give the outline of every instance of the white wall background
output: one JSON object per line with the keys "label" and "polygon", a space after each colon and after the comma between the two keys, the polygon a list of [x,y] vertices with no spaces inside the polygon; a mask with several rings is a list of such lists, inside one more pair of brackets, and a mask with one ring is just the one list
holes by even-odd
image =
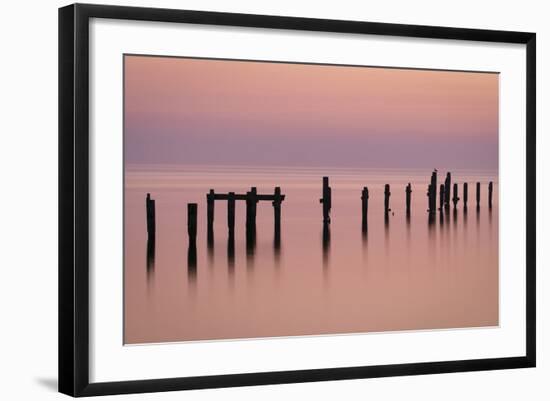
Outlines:
{"label": "white wall background", "polygon": [[[57,377],[57,8],[68,3],[56,0],[32,1],[3,3],[0,26],[2,54],[0,65],[0,99],[1,103],[0,134],[0,253],[0,389],[0,398],[8,400],[40,400],[61,399],[66,397],[56,393]],[[538,367],[533,369],[299,384],[158,394],[123,396],[127,399],[169,400],[185,398],[189,400],[237,399],[241,401],[314,398],[318,400],[351,399],[465,400],[490,399],[515,400],[519,399],[550,400],[550,349],[547,345],[550,334],[546,311],[550,304],[550,297],[544,290],[550,283],[550,275],[545,270],[550,254],[545,238],[550,231],[550,214],[544,210],[544,200],[550,196],[550,189],[543,184],[550,168],[550,158],[543,159],[545,151],[550,151],[550,144],[544,133],[549,129],[550,119],[545,113],[550,107],[550,81],[545,73],[550,70],[550,22],[546,2],[538,0],[502,1],[497,0],[448,2],[425,0],[401,0],[378,2],[342,0],[326,2],[311,0],[279,0],[275,1],[233,0],[202,0],[122,1],[108,0],[112,4],[177,8],[418,24],[528,31],[537,32],[538,194]]]}

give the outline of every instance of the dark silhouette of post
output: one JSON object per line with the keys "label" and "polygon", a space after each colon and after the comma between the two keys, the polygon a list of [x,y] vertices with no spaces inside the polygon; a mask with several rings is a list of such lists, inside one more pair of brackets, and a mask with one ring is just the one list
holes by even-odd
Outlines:
{"label": "dark silhouette of post", "polygon": [[391,211],[389,201],[390,203],[390,198],[391,194],[390,190],[390,186],[389,184],[385,184],[384,195],[384,213],[387,218],[389,214],[389,211]]}
{"label": "dark silhouette of post", "polygon": [[409,215],[410,215],[411,203],[411,194],[412,192],[411,185],[412,184],[408,183],[405,190],[406,196],[406,214]]}
{"label": "dark silhouette of post", "polygon": [[445,182],[445,200],[444,205],[445,203],[445,209],[449,210],[451,198],[451,173],[447,171]]}
{"label": "dark silhouette of post", "polygon": [[215,197],[215,193],[213,189],[210,189],[209,193],[205,196],[207,196],[207,220],[208,226],[210,229],[213,225],[214,219],[214,211]]}
{"label": "dark silhouette of post", "polygon": [[197,203],[187,203],[187,209],[188,215],[187,222],[188,234],[189,238],[187,259],[188,265],[188,274],[189,280],[193,282],[196,278],[197,270],[197,249],[196,245],[197,227]]}
{"label": "dark silhouette of post", "polygon": [[492,204],[493,188],[493,183],[494,182],[490,181],[488,187],[488,205],[490,210],[492,208]]}
{"label": "dark silhouette of post", "polygon": [[468,196],[468,183],[464,182],[466,183],[463,183],[463,207],[466,211],[467,208]]}
{"label": "dark silhouette of post", "polygon": [[146,222],[148,238],[154,241],[156,232],[156,217],[155,204],[155,200],[151,199],[150,193],[147,193],[146,198]]}
{"label": "dark silhouette of post", "polygon": [[207,199],[207,239],[208,245],[210,248],[213,244],[214,231],[213,230],[214,216],[215,194],[214,190],[210,189],[209,193],[206,195]]}
{"label": "dark silhouette of post", "polygon": [[479,210],[480,206],[480,182],[477,182],[476,185],[476,209]]}
{"label": "dark silhouette of post", "polygon": [[279,187],[275,187],[274,194],[274,199],[272,203],[272,204],[274,208],[274,228],[276,239],[279,235],[280,237],[281,217],[281,202],[282,204],[281,188]]}
{"label": "dark silhouette of post", "polygon": [[445,186],[446,185],[442,184],[440,186],[440,194],[439,211],[442,212],[443,212],[445,203]]}
{"label": "dark silhouette of post", "polygon": [[331,198],[331,188],[329,185],[329,177],[323,177],[323,182],[322,197],[319,202],[322,204],[323,210],[323,222],[327,224],[330,223]]}
{"label": "dark silhouette of post", "polygon": [[280,255],[281,241],[281,205],[283,198],[281,194],[281,187],[275,187],[274,194],[274,199],[272,203],[274,208],[274,242],[273,242],[276,260]]}
{"label": "dark silhouette of post", "polygon": [[196,244],[197,226],[197,203],[187,203],[188,214],[188,218],[187,225],[188,230],[189,242],[190,243]]}
{"label": "dark silhouette of post", "polygon": [[436,212],[437,204],[437,172],[435,169],[432,173],[431,177],[430,184],[428,187],[428,210],[431,214]]}
{"label": "dark silhouette of post", "polygon": [[361,206],[362,214],[362,232],[366,232],[368,225],[368,206],[369,192],[368,187],[363,187],[361,198],[362,202],[362,208]]}
{"label": "dark silhouette of post", "polygon": [[228,229],[228,235],[230,239],[234,238],[235,218],[235,193],[233,192],[229,192],[228,195],[227,203],[228,207],[227,219]]}
{"label": "dark silhouette of post", "polygon": [[460,199],[458,196],[458,185],[459,184],[455,183],[453,185],[453,196],[452,200],[453,204],[453,209],[456,210],[456,206],[458,202]]}
{"label": "dark silhouette of post", "polygon": [[247,235],[255,235],[256,227],[256,212],[258,200],[257,195],[257,188],[252,186],[250,191],[246,193],[246,227]]}

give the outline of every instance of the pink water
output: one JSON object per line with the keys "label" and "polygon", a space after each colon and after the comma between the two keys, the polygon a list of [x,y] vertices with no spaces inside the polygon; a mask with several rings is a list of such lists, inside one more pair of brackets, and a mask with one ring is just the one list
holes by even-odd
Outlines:
{"label": "pink water", "polygon": [[[180,166],[127,166],[125,181],[125,255],[124,272],[125,344],[139,343],[349,333],[379,331],[494,326],[499,323],[498,282],[498,178],[495,172],[453,171],[453,183],[458,181],[461,198],[463,181],[469,183],[469,207],[466,214],[460,200],[457,212],[436,216],[434,225],[428,225],[426,189],[432,171],[371,170],[299,168],[255,168]],[[274,186],[280,186],[286,198],[282,205],[281,247],[274,247],[272,202],[259,202],[257,213],[257,238],[254,250],[246,249],[244,201],[237,201],[234,258],[228,257],[227,228],[227,202],[215,201],[214,248],[209,251],[206,238],[206,194],[211,187],[218,192],[244,193],[255,185],[260,193],[273,193]],[[157,228],[154,256],[148,266],[145,208],[145,196],[148,191],[156,201]],[[196,267],[189,267],[186,206],[190,202],[198,203],[198,225]],[[322,211],[319,201],[323,175],[329,175],[332,189],[332,217],[329,240],[323,240]],[[368,185],[370,193],[367,235],[361,232],[361,188]],[[383,211],[383,186],[391,184],[391,207],[393,212],[386,226]],[[412,214],[408,222],[405,215],[405,184],[412,184]],[[494,184],[493,209],[487,208],[487,183],[492,180]],[[478,180],[482,184],[480,212],[475,209],[475,184]],[[439,173],[438,184],[445,178]]]}

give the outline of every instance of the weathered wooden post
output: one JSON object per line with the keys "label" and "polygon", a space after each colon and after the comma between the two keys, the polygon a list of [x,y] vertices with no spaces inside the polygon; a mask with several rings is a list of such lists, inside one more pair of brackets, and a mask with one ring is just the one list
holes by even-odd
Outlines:
{"label": "weathered wooden post", "polygon": [[448,210],[450,206],[451,196],[451,173],[447,171],[445,182],[445,208]]}
{"label": "weathered wooden post", "polygon": [[464,182],[466,183],[463,183],[463,206],[465,210],[467,209],[468,195],[468,183]]}
{"label": "weathered wooden post", "polygon": [[258,199],[257,196],[257,188],[252,186],[250,191],[246,193],[246,225],[247,233],[251,235],[255,233],[256,223],[256,212]]}
{"label": "weathered wooden post", "polygon": [[282,204],[281,188],[279,187],[275,187],[274,194],[274,199],[272,203],[272,204],[274,208],[274,224],[275,234],[276,236],[280,235],[281,217],[281,202]]}
{"label": "weathered wooden post", "polygon": [[213,189],[210,189],[206,196],[207,198],[207,222],[208,236],[210,239],[211,233],[213,237],[214,210],[215,202],[215,193]]}
{"label": "weathered wooden post", "polygon": [[458,196],[458,185],[459,184],[455,183],[453,185],[453,199],[452,197],[453,206],[454,210],[456,210],[456,206],[458,202],[460,199]]}
{"label": "weathered wooden post", "polygon": [[189,238],[187,259],[188,263],[188,275],[191,281],[193,281],[196,279],[197,267],[197,250],[196,246],[197,226],[197,203],[187,203],[187,209],[188,215],[187,222],[188,234]]}
{"label": "weathered wooden post", "polygon": [[331,199],[331,188],[329,185],[329,177],[323,177],[323,181],[322,198],[319,200],[323,207],[323,222],[328,224],[330,221]]}
{"label": "weathered wooden post", "polygon": [[234,238],[235,218],[235,193],[233,192],[229,192],[228,195],[228,212],[227,217],[228,231],[229,239]]}
{"label": "weathered wooden post", "polygon": [[146,198],[146,222],[148,238],[154,240],[156,232],[156,217],[155,204],[155,200],[151,199],[150,193],[147,193]]}
{"label": "weathered wooden post", "polygon": [[390,186],[389,184],[385,184],[384,195],[384,211],[386,218],[388,215],[390,210],[389,203],[391,194],[390,190]]}
{"label": "weathered wooden post", "polygon": [[368,206],[369,192],[368,187],[363,187],[362,192],[361,198],[362,202],[362,230],[364,233],[367,229],[368,225]]}
{"label": "weathered wooden post", "polygon": [[187,203],[188,215],[188,220],[187,225],[188,229],[189,243],[192,244],[196,244],[197,226],[197,203]]}
{"label": "weathered wooden post", "polygon": [[445,186],[446,185],[442,184],[440,186],[440,198],[439,211],[442,212],[443,212],[445,203]]}
{"label": "weathered wooden post", "polygon": [[429,212],[431,213],[435,213],[437,206],[436,207],[437,199],[437,170],[433,170],[431,177],[431,180],[428,193],[429,199]]}
{"label": "weathered wooden post", "polygon": [[215,193],[213,189],[210,189],[209,193],[205,196],[207,196],[207,219],[208,227],[210,228],[213,226],[214,218]]}
{"label": "weathered wooden post", "polygon": [[247,261],[252,268],[252,260],[255,252],[256,236],[256,209],[258,200],[256,187],[251,187],[250,191],[246,193],[246,247]]}
{"label": "weathered wooden post", "polygon": [[480,182],[477,182],[476,185],[476,209],[479,210],[480,206]]}
{"label": "weathered wooden post", "polygon": [[490,181],[488,187],[488,205],[490,210],[492,208],[492,204],[493,188],[493,183],[494,182]]}
{"label": "weathered wooden post", "polygon": [[406,214],[409,215],[410,215],[411,198],[412,188],[411,190],[411,185],[412,184],[408,183],[405,190],[406,194]]}
{"label": "weathered wooden post", "polygon": [[274,208],[274,247],[276,259],[280,255],[281,242],[281,205],[283,198],[281,194],[281,187],[275,187],[274,194],[274,199],[272,203]]}

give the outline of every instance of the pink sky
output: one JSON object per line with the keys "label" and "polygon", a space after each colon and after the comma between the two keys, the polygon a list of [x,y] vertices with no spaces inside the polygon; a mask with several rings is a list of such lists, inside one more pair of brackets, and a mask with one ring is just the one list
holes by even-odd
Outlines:
{"label": "pink sky", "polygon": [[296,64],[137,56],[125,56],[125,155],[127,163],[267,165],[422,168],[445,167],[497,170],[498,166],[498,74]]}

